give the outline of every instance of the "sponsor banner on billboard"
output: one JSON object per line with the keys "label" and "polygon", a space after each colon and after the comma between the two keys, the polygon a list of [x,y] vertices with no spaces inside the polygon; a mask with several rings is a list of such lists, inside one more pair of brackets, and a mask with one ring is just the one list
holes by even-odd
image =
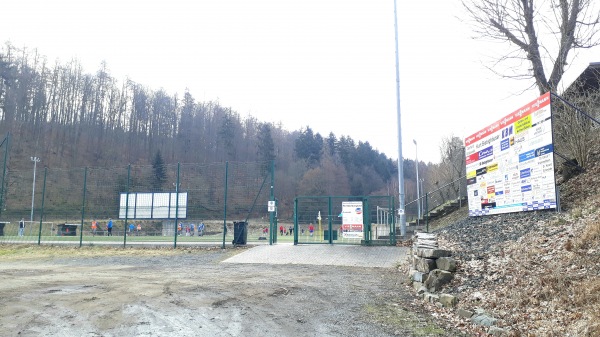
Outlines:
{"label": "sponsor banner on billboard", "polygon": [[474,216],[543,209],[556,208],[556,189],[554,175],[554,169],[552,135],[550,93],[546,93],[530,103],[475,133],[465,139],[467,184],[469,215]]}
{"label": "sponsor banner on billboard", "polygon": [[364,235],[363,226],[363,203],[360,201],[347,201],[342,203],[342,238],[358,238],[362,239]]}

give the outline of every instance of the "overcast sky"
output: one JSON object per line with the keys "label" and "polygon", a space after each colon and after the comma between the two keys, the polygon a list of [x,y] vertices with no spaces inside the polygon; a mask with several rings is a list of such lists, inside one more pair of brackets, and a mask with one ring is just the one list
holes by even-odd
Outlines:
{"label": "overcast sky", "polygon": [[[216,100],[244,116],[251,115],[266,122],[281,122],[289,131],[308,126],[326,137],[331,130],[337,136],[348,135],[357,141],[368,141],[373,147],[395,159],[398,155],[393,0],[129,0],[19,0],[3,3],[0,24],[0,38],[19,47],[37,48],[39,53],[64,63],[75,57],[83,64],[86,72],[94,73],[105,59],[112,75],[121,80],[128,78],[156,89],[163,88],[172,94],[182,94],[188,88],[197,101]],[[438,162],[441,139],[452,135],[464,138],[536,98],[537,90],[522,91],[529,84],[499,78],[483,67],[502,47],[471,39],[472,34],[467,24],[457,19],[463,16],[459,0],[403,1],[398,0],[399,53],[403,151],[404,158],[415,159],[414,138],[417,142],[419,160]],[[567,85],[591,62],[600,61],[599,52],[581,54],[565,75]]]}

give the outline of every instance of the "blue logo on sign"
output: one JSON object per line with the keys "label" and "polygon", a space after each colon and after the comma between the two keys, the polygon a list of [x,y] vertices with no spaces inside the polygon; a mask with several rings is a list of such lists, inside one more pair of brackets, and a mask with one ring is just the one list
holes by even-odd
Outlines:
{"label": "blue logo on sign", "polygon": [[526,178],[531,176],[531,169],[529,168],[521,170],[520,171],[520,177],[521,179]]}
{"label": "blue logo on sign", "polygon": [[502,130],[502,138],[503,138],[507,137],[513,133],[513,127],[512,125]]}
{"label": "blue logo on sign", "polygon": [[553,144],[550,144],[539,148],[535,150],[535,156],[538,157],[542,156],[549,153],[553,152]]}
{"label": "blue logo on sign", "polygon": [[527,186],[522,186],[521,188],[521,192],[525,192],[530,191],[532,190],[532,186],[530,185],[525,185]]}
{"label": "blue logo on sign", "polygon": [[493,146],[490,146],[480,151],[479,152],[479,160],[483,159],[492,155],[493,153]]}
{"label": "blue logo on sign", "polygon": [[501,146],[501,151],[503,151],[509,148],[510,144],[508,137],[507,139],[502,140],[500,144]]}
{"label": "blue logo on sign", "polygon": [[519,154],[519,162],[523,162],[529,160],[533,158],[535,158],[535,150],[532,150]]}

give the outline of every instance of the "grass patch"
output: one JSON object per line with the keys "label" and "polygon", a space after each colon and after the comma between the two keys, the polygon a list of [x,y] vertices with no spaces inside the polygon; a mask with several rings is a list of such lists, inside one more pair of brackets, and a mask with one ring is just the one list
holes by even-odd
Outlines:
{"label": "grass patch", "polygon": [[[76,247],[65,245],[46,245],[10,244],[0,244],[0,255],[3,261],[16,260],[38,259],[62,257],[91,257],[114,256],[133,256],[137,257],[144,256],[169,256],[193,253],[200,254],[211,251],[221,250],[221,247],[179,247],[175,249],[171,246],[141,247],[120,247],[89,245],[88,246]],[[227,249],[237,251],[245,248],[237,248],[227,247]]]}
{"label": "grass patch", "polygon": [[397,305],[390,303],[382,303],[375,305],[371,304],[365,306],[364,310],[369,317],[376,322],[382,324],[385,328],[394,332],[402,332],[409,333],[414,336],[442,336],[446,334],[446,330],[440,327],[436,324],[421,317],[414,312],[405,309]]}
{"label": "grass patch", "polygon": [[598,245],[600,238],[600,221],[596,221],[587,225],[579,237],[575,241],[574,245],[576,249],[588,249]]}

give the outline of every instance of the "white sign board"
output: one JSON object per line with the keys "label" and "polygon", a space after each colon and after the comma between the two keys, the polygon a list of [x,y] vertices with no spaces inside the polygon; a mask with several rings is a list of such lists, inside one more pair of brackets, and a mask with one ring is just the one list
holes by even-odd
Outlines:
{"label": "white sign board", "polygon": [[468,204],[470,216],[475,216],[544,209],[556,208],[556,192],[554,172],[550,93],[546,93],[528,104],[465,139]]}
{"label": "white sign board", "polygon": [[275,212],[275,201],[268,201],[268,212]]}
{"label": "white sign board", "polygon": [[187,217],[187,193],[174,193],[129,193],[129,196],[125,193],[120,193],[120,201],[119,218],[124,219],[126,215],[130,219],[175,219],[177,209],[177,218],[183,219]]}
{"label": "white sign board", "polygon": [[364,235],[363,230],[363,203],[360,201],[349,201],[347,202],[342,202],[342,237],[345,238],[362,239]]}

